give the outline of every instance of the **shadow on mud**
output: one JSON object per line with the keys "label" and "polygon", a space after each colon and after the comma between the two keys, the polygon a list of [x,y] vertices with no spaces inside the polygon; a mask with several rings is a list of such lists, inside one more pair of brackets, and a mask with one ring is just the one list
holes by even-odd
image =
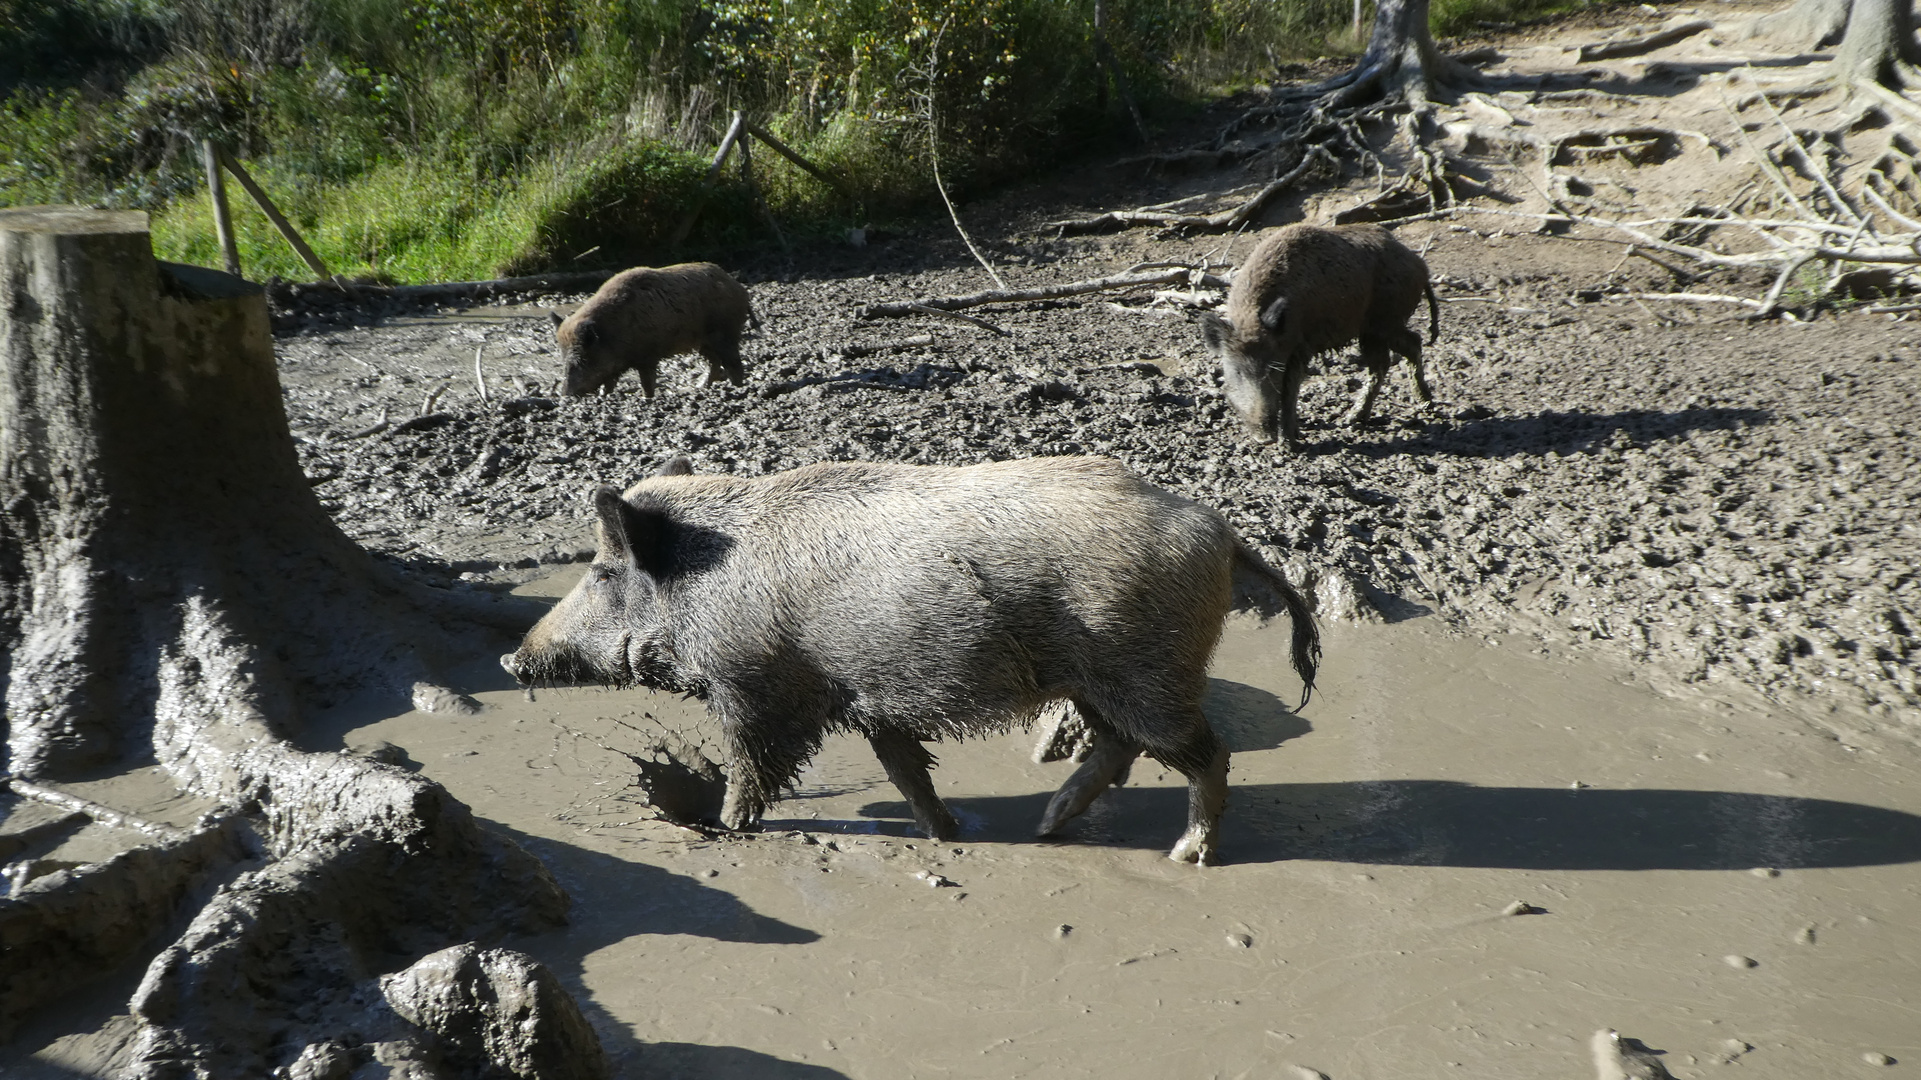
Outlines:
{"label": "shadow on mud", "polygon": [[[1230,864],[1308,859],[1365,863],[1540,870],[1666,870],[1793,869],[1882,865],[1921,861],[1921,818],[1904,812],[1830,800],[1715,791],[1567,789],[1482,787],[1453,781],[1407,780],[1318,784],[1234,784],[1223,823],[1222,855]],[[1066,841],[1149,848],[1171,846],[1185,820],[1185,788],[1110,789],[1063,837]],[[1047,792],[1029,796],[951,799],[952,805],[983,822],[981,839],[1016,841],[1031,831],[1047,801]],[[905,806],[881,803],[863,809],[878,816],[905,815]]]}
{"label": "shadow on mud", "polygon": [[540,858],[575,900],[568,927],[554,933],[507,944],[529,952],[553,970],[581,1006],[621,1076],[668,1076],[691,1079],[748,1076],[790,1080],[845,1080],[842,1073],[824,1067],[789,1061],[742,1048],[681,1043],[648,1043],[636,1038],[627,1024],[609,1015],[583,985],[584,961],[592,953],[638,934],[700,936],[722,941],[771,945],[798,945],[819,941],[820,933],[760,914],[731,894],[663,869],[526,834],[490,820],[485,827],[517,842]]}
{"label": "shadow on mud", "polygon": [[785,1060],[745,1048],[666,1042],[640,1044],[632,1057],[626,1060],[630,1075],[672,1077],[681,1080],[733,1080],[752,1077],[756,1080],[846,1080],[846,1074],[827,1067]]}
{"label": "shadow on mud", "polygon": [[1529,416],[1485,418],[1430,426],[1421,433],[1381,442],[1342,444],[1346,449],[1375,458],[1410,453],[1442,453],[1464,456],[1485,457],[1552,452],[1563,454],[1594,452],[1620,433],[1639,444],[1661,441],[1698,431],[1732,430],[1762,424],[1773,418],[1768,411],[1750,408],[1708,407],[1667,412],[1636,410],[1604,414],[1546,412]]}

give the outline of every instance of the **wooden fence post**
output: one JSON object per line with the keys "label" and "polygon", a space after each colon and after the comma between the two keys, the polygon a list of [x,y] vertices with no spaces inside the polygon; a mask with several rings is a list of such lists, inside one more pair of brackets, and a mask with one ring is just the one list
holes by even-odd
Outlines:
{"label": "wooden fence post", "polygon": [[221,166],[219,149],[212,139],[203,139],[201,143],[203,161],[225,272],[235,276],[242,275]]}
{"label": "wooden fence post", "polygon": [[350,296],[357,296],[357,292],[345,279],[333,274],[245,169],[221,147],[213,143],[213,151],[228,171],[232,173],[296,253],[322,281],[331,281]]}
{"label": "wooden fence post", "polygon": [[742,138],[745,121],[741,111],[735,110],[729,127],[715,155],[692,205],[668,243],[669,249],[677,249],[685,240],[694,225],[721,167],[737,141]]}

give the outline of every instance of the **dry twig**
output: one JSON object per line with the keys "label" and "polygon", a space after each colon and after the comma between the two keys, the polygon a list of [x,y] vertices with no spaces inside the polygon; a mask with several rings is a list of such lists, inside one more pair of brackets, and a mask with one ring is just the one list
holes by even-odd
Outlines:
{"label": "dry twig", "polygon": [[1016,289],[992,290],[959,296],[925,298],[868,305],[859,311],[859,317],[867,319],[929,313],[931,308],[948,312],[990,304],[1029,302],[1064,298],[1097,292],[1156,285],[1187,284],[1226,289],[1230,282],[1204,271],[1182,268],[1135,274],[1123,274],[1062,284]]}

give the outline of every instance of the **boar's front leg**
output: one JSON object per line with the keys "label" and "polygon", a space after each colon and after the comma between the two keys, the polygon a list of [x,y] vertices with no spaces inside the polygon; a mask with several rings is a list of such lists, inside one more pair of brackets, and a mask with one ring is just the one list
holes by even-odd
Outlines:
{"label": "boar's front leg", "polygon": [[888,777],[906,798],[918,826],[923,833],[936,840],[951,840],[959,835],[959,824],[935,791],[929,771],[936,759],[919,740],[897,732],[882,732],[869,737],[870,744],[883,766]]}
{"label": "boar's front leg", "polygon": [[751,714],[740,720],[716,708],[721,715],[721,725],[727,744],[727,787],[721,815],[722,825],[731,830],[744,831],[756,829],[765,811],[797,777],[802,766],[819,748],[819,737],[806,731],[785,727],[763,715]]}
{"label": "boar's front leg", "polygon": [[1280,425],[1283,442],[1289,450],[1297,452],[1302,449],[1302,437],[1298,405],[1300,390],[1306,374],[1309,359],[1304,350],[1299,350],[1285,358],[1279,373],[1280,407]]}

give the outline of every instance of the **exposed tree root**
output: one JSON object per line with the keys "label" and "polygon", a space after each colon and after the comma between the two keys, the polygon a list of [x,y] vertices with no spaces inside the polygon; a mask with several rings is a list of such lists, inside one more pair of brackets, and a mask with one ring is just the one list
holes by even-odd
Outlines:
{"label": "exposed tree root", "polygon": [[[1050,222],[1045,226],[1067,234],[1146,224],[1192,232],[1234,231],[1254,222],[1274,198],[1315,175],[1339,176],[1345,168],[1385,177],[1391,169],[1371,130],[1392,124],[1392,144],[1400,147],[1404,160],[1392,170],[1406,174],[1397,184],[1385,185],[1384,205],[1398,208],[1415,196],[1430,211],[1480,189],[1431,138],[1435,92],[1463,89],[1479,79],[1471,67],[1438,51],[1427,28],[1427,0],[1389,0],[1379,5],[1373,38],[1366,52],[1350,71],[1319,84],[1276,91],[1269,101],[1241,113],[1218,129],[1210,145],[1130,160],[1168,166],[1248,160],[1249,166],[1272,159],[1270,179],[1254,194],[1235,205],[1209,213],[1177,212],[1167,207],[1149,207]],[[1255,146],[1231,145],[1242,132],[1261,125],[1275,125],[1278,129]]]}
{"label": "exposed tree root", "polygon": [[[280,398],[263,295],[237,278],[153,261],[143,215],[54,210],[0,211],[0,290],[15,299],[0,317],[0,375],[11,393],[0,404],[0,564],[19,609],[3,640],[10,770],[33,786],[130,761],[153,760],[183,789],[219,808],[200,829],[101,865],[37,881],[0,911],[39,927],[36,950],[8,949],[0,964],[6,985],[34,993],[0,999],[0,1023],[148,945],[196,888],[218,884],[182,936],[151,961],[131,1007],[139,1024],[121,1071],[142,1078],[262,1076],[357,1022],[369,978],[450,943],[554,927],[564,920],[567,897],[532,855],[480,828],[466,808],[433,782],[359,755],[302,751],[291,742],[305,708],[356,695],[461,712],[472,703],[438,684],[436,647],[452,640],[479,652],[492,641],[469,620],[526,625],[505,606],[403,584],[342,535],[319,506],[298,466]],[[111,807],[88,805],[84,813],[111,819]]]}
{"label": "exposed tree root", "polygon": [[1665,26],[1650,32],[1629,37],[1590,43],[1578,47],[1577,56],[1584,63],[1637,56],[1665,47],[1712,28],[1713,23],[1704,19],[1689,19],[1678,17]]}

